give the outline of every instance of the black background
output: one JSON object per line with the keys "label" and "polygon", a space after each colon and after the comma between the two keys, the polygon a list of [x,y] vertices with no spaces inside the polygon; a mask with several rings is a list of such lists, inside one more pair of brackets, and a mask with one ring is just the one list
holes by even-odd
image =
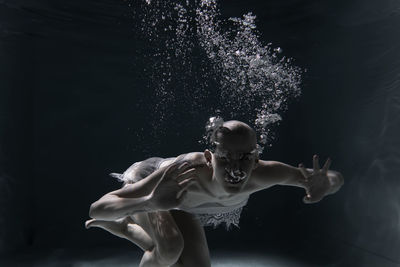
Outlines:
{"label": "black background", "polygon": [[[151,91],[145,86],[149,79],[145,74],[146,60],[141,55],[145,45],[145,37],[134,30],[135,18],[132,14],[136,2],[112,1],[12,1],[2,0],[0,6],[0,250],[6,256],[21,249],[72,249],[119,246],[132,247],[129,243],[98,229],[85,230],[84,226],[90,204],[107,192],[118,188],[120,184],[106,175],[110,172],[121,172],[134,162],[150,156],[172,156],[191,151],[200,151],[205,148],[198,144],[208,114],[189,115],[177,110],[158,136],[149,133],[154,105]],[[277,140],[261,157],[266,160],[278,160],[295,166],[302,161],[310,168],[313,154],[317,153],[323,161],[329,156],[333,160],[331,168],[342,172],[346,183],[339,192],[314,205],[302,204],[303,191],[297,188],[277,186],[252,196],[242,215],[241,228],[226,232],[223,228],[207,231],[210,249],[276,251],[322,265],[332,263],[342,266],[367,266],[368,262],[379,260],[379,266],[400,263],[400,189],[399,176],[400,80],[400,5],[394,1],[311,1],[293,0],[249,1],[223,0],[220,5],[223,18],[236,17],[250,11],[257,15],[256,23],[263,42],[281,47],[285,55],[294,58],[296,65],[308,70],[303,75],[302,96],[290,104],[278,129]]]}

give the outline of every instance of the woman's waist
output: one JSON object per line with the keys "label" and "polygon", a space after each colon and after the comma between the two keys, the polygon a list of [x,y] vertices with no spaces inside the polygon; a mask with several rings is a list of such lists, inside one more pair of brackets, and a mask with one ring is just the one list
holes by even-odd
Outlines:
{"label": "woman's waist", "polygon": [[189,205],[185,205],[185,203],[182,203],[178,210],[182,210],[193,214],[214,214],[229,213],[241,208],[247,204],[248,199],[246,199],[241,202],[233,205],[223,205],[220,203],[204,203],[200,205],[195,206]]}

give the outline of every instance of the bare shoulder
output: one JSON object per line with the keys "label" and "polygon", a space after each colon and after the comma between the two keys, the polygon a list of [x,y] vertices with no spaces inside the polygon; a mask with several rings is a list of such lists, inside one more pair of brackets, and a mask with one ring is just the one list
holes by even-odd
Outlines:
{"label": "bare shoulder", "polygon": [[198,165],[205,164],[206,162],[203,153],[199,152],[191,152],[187,154],[186,155],[185,159],[186,159],[191,163],[194,165]]}
{"label": "bare shoulder", "polygon": [[183,154],[182,154],[172,159],[171,163],[178,162],[187,162],[191,164],[193,166],[200,166],[205,164],[206,163],[204,158],[203,153],[199,152],[191,152]]}

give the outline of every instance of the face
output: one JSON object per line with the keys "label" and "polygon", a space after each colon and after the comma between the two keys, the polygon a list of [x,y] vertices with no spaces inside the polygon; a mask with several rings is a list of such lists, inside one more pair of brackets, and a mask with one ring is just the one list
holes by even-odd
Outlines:
{"label": "face", "polygon": [[251,136],[235,135],[233,134],[228,136],[224,136],[220,139],[215,151],[212,155],[211,161],[213,169],[213,177],[224,189],[227,193],[237,193],[241,191],[248,180],[252,171],[255,167],[258,160],[255,138]]}

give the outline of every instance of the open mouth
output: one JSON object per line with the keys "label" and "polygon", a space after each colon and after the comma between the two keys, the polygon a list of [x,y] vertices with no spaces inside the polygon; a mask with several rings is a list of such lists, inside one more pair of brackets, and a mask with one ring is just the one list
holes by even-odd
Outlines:
{"label": "open mouth", "polygon": [[226,182],[232,184],[238,184],[245,180],[247,177],[246,173],[241,171],[237,172],[229,171],[226,170],[226,174],[225,179]]}

